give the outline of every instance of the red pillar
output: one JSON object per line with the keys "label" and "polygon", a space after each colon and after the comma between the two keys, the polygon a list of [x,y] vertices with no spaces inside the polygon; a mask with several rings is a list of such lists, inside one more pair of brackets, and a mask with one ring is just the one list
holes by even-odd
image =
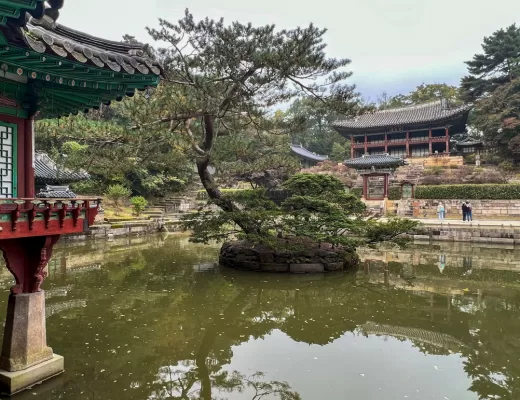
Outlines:
{"label": "red pillar", "polygon": [[446,127],[446,153],[449,153],[450,152],[449,143],[449,127]]}
{"label": "red pillar", "polygon": [[428,140],[429,146],[429,153],[430,155],[433,154],[432,147],[432,130],[430,127],[429,132]]}
{"label": "red pillar", "polygon": [[368,152],[368,138],[366,134],[365,133],[365,137],[364,140],[365,138],[364,147],[364,153],[367,154]]}
{"label": "red pillar", "polygon": [[352,135],[350,136],[351,146],[351,159],[355,158],[354,157],[354,143],[355,145],[354,136]]}
{"label": "red pillar", "polygon": [[410,156],[410,152],[409,137],[409,132],[406,132],[406,154],[408,158]]}

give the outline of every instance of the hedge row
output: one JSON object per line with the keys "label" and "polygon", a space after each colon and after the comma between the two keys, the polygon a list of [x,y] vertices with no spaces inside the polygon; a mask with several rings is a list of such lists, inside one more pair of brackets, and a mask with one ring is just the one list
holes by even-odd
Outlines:
{"label": "hedge row", "polygon": [[467,199],[476,200],[480,199],[484,200],[507,200],[520,199],[520,185],[516,184],[462,184],[458,185],[420,185],[415,188],[415,199]]}

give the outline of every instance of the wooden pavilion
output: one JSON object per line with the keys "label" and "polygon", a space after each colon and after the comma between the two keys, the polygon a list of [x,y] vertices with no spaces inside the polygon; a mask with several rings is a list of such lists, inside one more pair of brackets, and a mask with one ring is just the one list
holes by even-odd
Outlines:
{"label": "wooden pavilion", "polygon": [[141,45],[109,41],[88,35],[60,25],[57,21],[65,0],[0,0],[0,246],[8,268],[17,283],[11,288],[0,361],[0,385],[3,393],[12,394],[63,372],[65,361],[47,346],[45,324],[45,296],[40,287],[46,274],[45,269],[60,235],[81,232],[93,223],[100,202],[95,199],[37,199],[35,195],[34,119],[39,118],[56,118],[98,107],[158,84],[162,70],[157,63],[146,58]]}
{"label": "wooden pavilion", "polygon": [[362,115],[356,118],[336,122],[333,126],[341,135],[351,140],[351,159],[365,155],[375,155],[388,154],[392,156],[404,158],[411,157],[424,157],[435,154],[450,154],[450,136],[465,132],[468,117],[471,107],[464,105],[451,106],[445,99],[433,102],[418,105],[379,111]]}
{"label": "wooden pavilion", "polygon": [[388,198],[389,178],[399,166],[405,165],[405,161],[401,158],[385,154],[383,155],[373,155],[363,156],[358,158],[345,161],[344,164],[348,167],[356,169],[363,179],[363,199],[368,200],[382,200]]}

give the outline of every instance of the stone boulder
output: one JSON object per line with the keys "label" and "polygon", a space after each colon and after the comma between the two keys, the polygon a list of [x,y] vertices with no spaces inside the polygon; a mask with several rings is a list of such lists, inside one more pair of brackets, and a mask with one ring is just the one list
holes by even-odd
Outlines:
{"label": "stone boulder", "polygon": [[333,247],[328,244],[317,245],[316,243],[308,242],[290,243],[284,242],[281,250],[262,244],[254,244],[247,241],[225,242],[220,251],[219,261],[221,265],[235,269],[264,272],[291,273],[322,273],[346,270],[358,266],[359,259],[355,251],[341,247]]}

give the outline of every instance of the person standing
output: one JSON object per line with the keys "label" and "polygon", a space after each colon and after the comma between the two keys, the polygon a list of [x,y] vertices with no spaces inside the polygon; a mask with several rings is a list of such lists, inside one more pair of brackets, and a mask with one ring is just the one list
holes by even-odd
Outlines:
{"label": "person standing", "polygon": [[470,223],[473,219],[472,218],[472,205],[469,200],[468,202],[467,200],[466,204],[467,208],[467,219]]}
{"label": "person standing", "polygon": [[440,202],[437,208],[438,216],[439,219],[444,219],[445,214],[445,210],[444,206],[442,202]]}
{"label": "person standing", "polygon": [[468,212],[468,210],[466,202],[464,201],[462,204],[462,208],[463,222],[465,222],[467,218]]}

